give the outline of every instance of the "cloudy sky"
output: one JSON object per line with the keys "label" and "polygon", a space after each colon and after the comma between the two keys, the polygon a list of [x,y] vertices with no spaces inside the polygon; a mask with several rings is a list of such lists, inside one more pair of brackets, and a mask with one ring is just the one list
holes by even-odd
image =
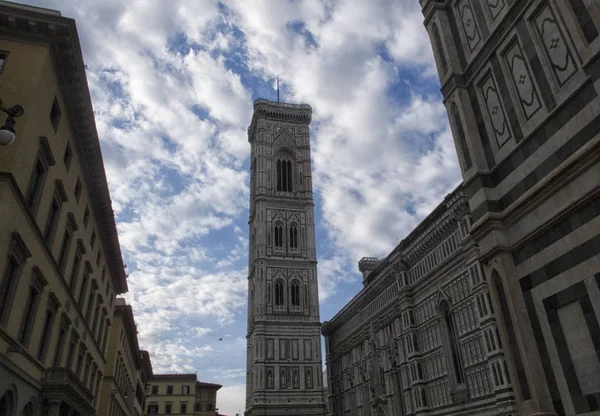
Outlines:
{"label": "cloudy sky", "polygon": [[329,319],[363,286],[356,262],[363,256],[385,256],[461,179],[433,62],[433,57],[417,0],[219,0],[22,0],[28,4],[55,9],[77,21],[122,248],[130,276],[128,300],[134,308],[141,346],[150,351],[155,372],[197,372],[201,380],[223,384],[217,404],[222,413],[233,415],[244,408],[249,147],[246,134],[255,98],[276,99],[275,77],[282,79],[281,100],[308,103],[314,108],[311,135],[317,226],[321,319]]}

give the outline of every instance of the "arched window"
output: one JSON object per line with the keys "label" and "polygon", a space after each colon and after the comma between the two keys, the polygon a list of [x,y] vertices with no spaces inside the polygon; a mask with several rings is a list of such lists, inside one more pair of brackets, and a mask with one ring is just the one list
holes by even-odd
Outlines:
{"label": "arched window", "polygon": [[446,74],[448,67],[447,62],[444,50],[439,31],[435,22],[432,27],[432,31],[434,38],[434,40],[440,61],[440,64],[442,68],[442,74]]}
{"label": "arched window", "polygon": [[444,300],[440,306],[440,311],[444,320],[447,337],[449,345],[449,349],[451,364],[454,371],[457,385],[463,382],[462,370],[460,364],[460,360],[457,342],[458,342],[453,321],[448,302]]}
{"label": "arched window", "polygon": [[3,395],[0,399],[0,415],[14,416],[15,400],[13,392],[9,390],[3,394]]}
{"label": "arched window", "polygon": [[23,409],[22,414],[22,416],[33,416],[34,413],[34,409],[33,402],[32,403],[31,401],[27,403]]}
{"label": "arched window", "polygon": [[297,249],[298,247],[298,231],[296,225],[292,225],[289,230],[289,240],[290,248],[293,249]]}
{"label": "arched window", "polygon": [[292,192],[292,161],[284,159],[277,160],[277,191]]}
{"label": "arched window", "polygon": [[281,280],[277,280],[275,284],[275,306],[283,306],[284,298],[284,292],[283,283]]}
{"label": "arched window", "polygon": [[468,170],[472,165],[470,153],[467,145],[465,133],[459,111],[456,103],[452,103],[451,108],[451,115],[454,123],[458,137],[457,138],[464,161],[464,165],[463,170]]}
{"label": "arched window", "polygon": [[291,306],[297,308],[301,307],[300,306],[300,287],[299,282],[295,281],[290,285],[290,290]]}
{"label": "arched window", "polygon": [[280,223],[275,225],[274,234],[274,239],[275,247],[278,248],[283,248],[283,227]]}

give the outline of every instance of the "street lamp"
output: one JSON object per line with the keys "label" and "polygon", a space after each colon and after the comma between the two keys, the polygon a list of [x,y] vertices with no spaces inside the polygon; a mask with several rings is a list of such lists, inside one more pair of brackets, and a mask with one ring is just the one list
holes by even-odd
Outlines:
{"label": "street lamp", "polygon": [[15,118],[24,115],[24,108],[20,105],[15,105],[9,108],[5,108],[3,105],[2,100],[0,100],[0,110],[6,113],[8,116],[5,122],[4,126],[0,127],[0,145],[5,146],[10,145],[15,139],[15,132],[14,127],[16,122]]}

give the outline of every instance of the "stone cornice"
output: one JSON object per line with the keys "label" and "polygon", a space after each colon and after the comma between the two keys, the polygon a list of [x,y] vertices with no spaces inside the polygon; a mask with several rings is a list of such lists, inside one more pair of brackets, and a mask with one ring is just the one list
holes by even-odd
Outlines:
{"label": "stone cornice", "polygon": [[59,12],[39,8],[0,3],[0,37],[11,41],[35,44],[44,44],[49,46],[60,88],[66,105],[73,137],[77,138],[75,148],[85,169],[82,169],[91,206],[94,212],[99,234],[107,262],[111,272],[111,278],[117,294],[126,293],[128,289],[111,201],[94,116],[76,24],[73,19],[62,17]]}
{"label": "stone cornice", "polygon": [[279,102],[275,102],[264,99],[258,99],[254,101],[254,111],[250,126],[248,128],[248,141],[252,142],[257,126],[257,121],[261,118],[266,118],[296,123],[307,124],[307,125],[311,123],[312,115],[312,108],[306,104],[294,104]]}

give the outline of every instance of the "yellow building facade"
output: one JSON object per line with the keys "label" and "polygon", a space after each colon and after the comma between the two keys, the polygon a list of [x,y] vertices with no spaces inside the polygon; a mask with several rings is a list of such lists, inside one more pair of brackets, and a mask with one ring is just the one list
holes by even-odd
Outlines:
{"label": "yellow building facade", "polygon": [[222,386],[218,384],[198,382],[196,374],[156,374],[148,381],[147,396],[147,402],[146,415],[153,415],[198,416],[213,416],[217,415],[217,392]]}
{"label": "yellow building facade", "polygon": [[109,345],[107,349],[107,365],[103,380],[102,392],[99,400],[98,411],[98,416],[142,416],[145,402],[146,388],[146,379],[150,374],[144,365],[143,360],[148,356],[140,353],[135,322],[131,306],[126,304],[123,298],[117,298],[113,322],[109,336]]}
{"label": "yellow building facade", "polygon": [[61,16],[59,12],[0,1],[0,98],[6,108],[19,103],[26,113],[16,120],[16,142],[0,148],[0,315],[0,414],[4,416],[46,414],[51,415],[93,415],[97,413],[103,377],[107,370],[107,349],[115,308],[115,296],[128,290],[86,78],[75,21]]}

